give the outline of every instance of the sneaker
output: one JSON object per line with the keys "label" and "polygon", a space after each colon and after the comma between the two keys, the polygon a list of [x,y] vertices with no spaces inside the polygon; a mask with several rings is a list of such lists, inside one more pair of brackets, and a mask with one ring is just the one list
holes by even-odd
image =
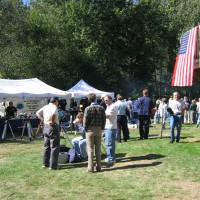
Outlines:
{"label": "sneaker", "polygon": [[94,173],[94,171],[92,170],[86,169],[86,172],[89,173]]}
{"label": "sneaker", "polygon": [[116,163],[116,162],[115,158],[114,160],[108,160],[108,158],[106,158],[105,161],[107,164],[112,164]]}
{"label": "sneaker", "polygon": [[114,163],[114,162],[110,160],[111,161],[109,161],[105,164],[109,165],[113,165]]}
{"label": "sneaker", "polygon": [[58,166],[54,168],[49,167],[49,170],[60,170],[61,168],[62,167]]}

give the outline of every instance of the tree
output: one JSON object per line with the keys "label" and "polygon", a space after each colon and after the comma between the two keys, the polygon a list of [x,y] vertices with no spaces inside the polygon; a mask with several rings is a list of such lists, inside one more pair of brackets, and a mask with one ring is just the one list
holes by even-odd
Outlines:
{"label": "tree", "polygon": [[1,0],[0,3],[0,36],[1,34],[0,41],[0,76],[4,78],[21,78],[26,76],[27,75],[26,71],[26,67],[25,67],[28,62],[28,61],[25,56],[26,49],[25,48],[22,42],[23,38],[23,31],[25,22],[24,18],[25,20],[27,13],[27,9],[22,4],[20,0]]}

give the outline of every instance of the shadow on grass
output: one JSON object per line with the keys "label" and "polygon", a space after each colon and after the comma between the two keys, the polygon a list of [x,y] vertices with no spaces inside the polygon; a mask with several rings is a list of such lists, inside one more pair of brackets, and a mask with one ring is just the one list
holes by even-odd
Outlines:
{"label": "shadow on grass", "polygon": [[[102,163],[102,172],[107,171],[111,171],[123,169],[136,168],[149,167],[156,166],[162,164],[162,162],[151,162],[153,163],[135,164],[130,164],[130,163],[126,165],[125,164],[124,162],[123,166],[106,165],[106,163]],[[83,163],[81,163],[67,164],[60,165],[61,167],[61,171],[62,169],[66,169],[83,168],[87,168],[87,162]]]}
{"label": "shadow on grass", "polygon": [[132,161],[145,160],[151,160],[160,159],[165,157],[165,155],[155,154],[148,154],[144,156],[130,157],[117,158],[117,160],[116,158],[117,162],[128,162]]}
{"label": "shadow on grass", "polygon": [[[115,165],[108,165],[104,162],[102,162],[102,165],[103,171],[107,171],[123,169],[131,168],[144,167],[155,166],[160,164],[163,162],[156,162],[140,164],[130,164],[131,161],[148,160],[153,160],[162,158],[166,157],[164,155],[156,154],[149,154],[144,156],[132,157],[125,157],[126,154],[117,154],[116,157],[117,164],[123,163],[123,166],[117,166],[113,168],[111,168]],[[79,163],[71,163],[59,165],[61,166],[61,169],[66,169],[83,168],[87,168],[87,160],[86,160]]]}
{"label": "shadow on grass", "polygon": [[150,167],[159,165],[163,162],[153,162],[149,164],[131,164],[124,166],[120,166],[112,168],[103,168],[102,172],[107,171],[121,170],[124,169],[137,168]]}
{"label": "shadow on grass", "polygon": [[59,165],[61,168],[62,169],[69,169],[80,168],[84,168],[82,167],[87,168],[87,162],[85,161],[86,162],[76,163],[70,163]]}
{"label": "shadow on grass", "polygon": [[[166,139],[166,138],[170,139],[170,136],[162,136],[162,138],[160,134],[150,134],[148,138],[148,140],[153,140],[162,139]],[[130,140],[131,141],[139,140],[142,141],[144,140],[140,140],[140,137],[131,137]],[[180,139],[194,138],[194,136],[186,136],[188,137],[184,136],[181,136]]]}

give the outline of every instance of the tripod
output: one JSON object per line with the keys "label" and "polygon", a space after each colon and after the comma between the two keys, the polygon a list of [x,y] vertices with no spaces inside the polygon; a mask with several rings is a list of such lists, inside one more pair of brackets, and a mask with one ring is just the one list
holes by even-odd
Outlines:
{"label": "tripod", "polygon": [[40,124],[39,124],[35,134],[33,134],[33,138],[39,137],[39,135],[43,128],[43,121],[41,121]]}
{"label": "tripod", "polygon": [[24,133],[26,127],[28,131],[28,136],[30,141],[31,141],[33,133],[33,131],[30,121],[25,121],[23,127],[22,135],[21,136],[21,140],[22,140]]}
{"label": "tripod", "polygon": [[9,122],[8,121],[7,119],[5,122],[5,123],[2,135],[2,141],[5,140],[7,130],[7,126],[9,126],[11,132],[14,140],[16,140],[15,136],[14,135],[12,128]]}
{"label": "tripod", "polygon": [[61,124],[61,132],[64,132],[64,138],[66,139],[67,138],[73,149],[73,145],[68,135],[67,134],[67,129],[71,127],[69,126],[62,126]]}

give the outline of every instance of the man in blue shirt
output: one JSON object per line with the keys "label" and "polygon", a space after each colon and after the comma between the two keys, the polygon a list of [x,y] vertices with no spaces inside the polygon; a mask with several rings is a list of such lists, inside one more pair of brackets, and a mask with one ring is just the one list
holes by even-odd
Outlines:
{"label": "man in blue shirt", "polygon": [[138,103],[137,101],[137,106],[139,118],[139,129],[140,139],[148,139],[149,131],[150,118],[151,114],[151,109],[153,108],[153,104],[152,100],[148,97],[148,91],[149,90],[145,89],[143,91],[143,97],[139,98]]}
{"label": "man in blue shirt", "polygon": [[134,114],[132,114],[133,118],[132,122],[135,124],[138,124],[138,112],[137,105],[138,99],[134,100],[132,102],[132,111],[130,111]]}
{"label": "man in blue shirt", "polygon": [[126,103],[122,101],[122,96],[118,94],[117,97],[117,101],[115,102],[115,106],[119,107],[118,108],[117,119],[117,141],[120,142],[121,142],[121,130],[122,130],[124,142],[128,142],[127,141],[129,138],[129,131],[127,123],[127,118],[126,111],[128,108]]}

